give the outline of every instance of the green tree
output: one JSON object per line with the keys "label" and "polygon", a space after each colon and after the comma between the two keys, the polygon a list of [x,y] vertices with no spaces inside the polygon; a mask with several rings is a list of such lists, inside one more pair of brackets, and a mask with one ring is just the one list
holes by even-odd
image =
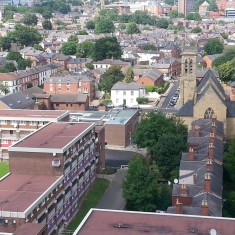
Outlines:
{"label": "green tree", "polygon": [[186,15],[186,19],[189,20],[201,21],[201,17],[199,13],[197,12],[195,13],[189,13]]}
{"label": "green tree", "polygon": [[80,35],[88,35],[88,32],[85,30],[79,30],[77,34]]}
{"label": "green tree", "polygon": [[148,50],[146,51],[152,50],[156,50],[157,48],[152,44],[148,43],[143,46],[143,50]]}
{"label": "green tree", "polygon": [[175,0],[164,0],[164,4],[165,3],[172,6],[175,5]]}
{"label": "green tree", "polygon": [[229,145],[228,149],[224,154],[223,160],[225,173],[228,178],[229,181],[231,182],[235,182],[235,139],[232,139],[232,140]]}
{"label": "green tree", "polygon": [[235,58],[235,47],[231,47],[233,48],[230,48],[224,51],[224,53],[219,57],[213,61],[213,67],[217,67],[217,68],[221,65],[229,61],[230,61]]}
{"label": "green tree", "polygon": [[157,144],[153,147],[152,151],[155,160],[163,177],[168,180],[171,179],[172,172],[178,169],[180,163],[181,155],[182,151],[186,151],[187,149],[187,142],[186,135],[179,134],[179,135],[171,133],[167,134],[163,134],[163,135],[159,137]]}
{"label": "green tree", "polygon": [[185,16],[181,13],[180,14],[177,10],[172,10],[168,12],[168,16],[171,18],[169,19],[182,18]]}
{"label": "green tree", "polygon": [[219,54],[223,52],[224,48],[224,45],[222,41],[221,40],[217,38],[212,38],[214,39],[209,39],[205,45],[204,47],[204,51],[205,51],[207,55]]}
{"label": "green tree", "polygon": [[110,33],[114,32],[115,28],[114,24],[109,19],[105,18],[101,18],[95,25],[95,33],[97,34],[106,33]]}
{"label": "green tree", "polygon": [[8,52],[8,53],[6,57],[7,60],[15,60],[16,62],[21,59],[22,59],[22,56],[19,52],[15,51],[12,51]]}
{"label": "green tree", "polygon": [[162,28],[167,29],[169,24],[169,21],[167,19],[161,18],[157,20],[156,25],[158,28]]}
{"label": "green tree", "polygon": [[228,193],[226,200],[224,203],[223,208],[224,211],[225,209],[225,213],[223,213],[223,216],[227,217],[231,217],[234,218],[235,216],[235,191],[232,191]]}
{"label": "green tree", "polygon": [[0,84],[0,92],[4,94],[10,93],[9,92],[9,87],[8,86],[1,83]]}
{"label": "green tree", "polygon": [[89,29],[95,29],[95,22],[91,20],[90,20],[86,22],[86,28]]}
{"label": "green tree", "polygon": [[9,72],[13,72],[17,70],[15,65],[13,64],[15,63],[10,62],[9,63],[5,63],[7,64],[3,67]]}
{"label": "green tree", "polygon": [[21,59],[17,61],[17,66],[19,70],[23,70],[27,68],[27,67],[30,68],[31,67],[31,63],[30,59]]}
{"label": "green tree", "polygon": [[44,50],[42,46],[38,44],[34,44],[33,48],[40,51],[44,51]]}
{"label": "green tree", "polygon": [[147,11],[140,11],[138,10],[134,12],[129,20],[129,22],[135,22],[136,24],[140,24],[147,25],[145,24],[154,25],[152,26],[156,25],[156,18],[155,16],[151,16]]}
{"label": "green tree", "polygon": [[94,48],[95,46],[94,42],[90,41],[85,41],[83,42],[78,44],[77,46],[76,53],[76,57],[81,58],[92,58],[94,52]]}
{"label": "green tree", "polygon": [[129,67],[126,72],[125,75],[125,79],[123,80],[127,83],[133,82],[134,80],[134,73],[132,67]]}
{"label": "green tree", "polygon": [[52,18],[52,11],[48,9],[46,10],[41,13],[43,17],[44,18],[48,20],[48,19]]}
{"label": "green tree", "polygon": [[140,31],[136,23],[132,22],[127,25],[127,29],[126,33],[131,35],[140,33]]}
{"label": "green tree", "polygon": [[75,55],[77,51],[77,43],[72,41],[73,42],[69,41],[71,42],[67,41],[69,42],[64,43],[61,48],[60,51],[65,55]]}
{"label": "green tree", "polygon": [[218,8],[215,0],[210,0],[209,3],[209,11],[218,12]]}
{"label": "green tree", "polygon": [[95,69],[94,68],[94,65],[91,63],[87,63],[85,64],[86,68],[87,68],[91,70]]}
{"label": "green tree", "polygon": [[22,46],[33,46],[34,44],[38,44],[41,40],[42,38],[38,31],[36,29],[18,24],[18,25],[15,26],[15,30],[7,34],[7,37],[10,42],[14,42],[19,44]]}
{"label": "green tree", "polygon": [[149,164],[147,159],[141,156],[136,156],[130,161],[126,178],[123,183],[123,196],[126,201],[126,206],[128,210],[141,211],[155,211],[157,203],[157,193],[158,189],[157,185],[156,174],[152,169],[150,164]]}
{"label": "green tree", "polygon": [[76,35],[72,35],[68,38],[68,42],[73,42],[78,43],[78,39]]}
{"label": "green tree", "polygon": [[112,86],[116,83],[123,80],[124,79],[124,75],[121,70],[121,67],[119,66],[114,65],[114,66],[109,67],[107,71],[106,71],[102,77],[102,78],[99,84],[99,89],[105,92],[106,93],[110,93]]}
{"label": "green tree", "polygon": [[198,33],[202,32],[202,29],[200,27],[197,27],[193,28],[191,32],[194,33]]}
{"label": "green tree", "polygon": [[37,25],[38,19],[36,15],[34,14],[26,14],[22,20],[23,23],[28,26],[33,25]]}
{"label": "green tree", "polygon": [[47,30],[51,30],[52,28],[52,24],[50,20],[45,20],[45,22],[44,20],[42,24],[43,28],[43,29]]}
{"label": "green tree", "polygon": [[121,48],[118,42],[116,37],[106,37],[104,38],[103,38],[96,40],[94,48],[93,58],[95,61],[102,60],[108,58],[112,58],[117,59],[121,58],[122,52]]}

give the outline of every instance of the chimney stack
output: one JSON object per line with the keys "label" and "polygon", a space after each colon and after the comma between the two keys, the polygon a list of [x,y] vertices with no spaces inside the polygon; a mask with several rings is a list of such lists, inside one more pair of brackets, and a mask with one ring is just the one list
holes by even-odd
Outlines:
{"label": "chimney stack", "polygon": [[212,169],[213,160],[211,159],[207,159],[207,169]]}
{"label": "chimney stack", "polygon": [[209,143],[208,150],[208,158],[214,160],[214,145],[211,143]]}
{"label": "chimney stack", "polygon": [[195,125],[194,128],[194,133],[195,137],[200,137],[200,126],[199,125]]}
{"label": "chimney stack", "polygon": [[212,122],[211,133],[213,133],[215,136],[216,132],[216,124],[213,120]]}
{"label": "chimney stack", "polygon": [[175,207],[176,205],[176,214],[183,214],[183,204],[179,202],[179,200],[177,197],[176,203]]}
{"label": "chimney stack", "polygon": [[195,172],[193,175],[193,183],[196,184],[197,182],[197,174]]}
{"label": "chimney stack", "polygon": [[210,133],[210,143],[213,144],[214,144],[215,140],[215,134],[214,133]]}
{"label": "chimney stack", "polygon": [[182,184],[181,186],[180,193],[182,195],[187,195],[187,189],[186,184]]}
{"label": "chimney stack", "polygon": [[204,186],[204,191],[207,192],[211,192],[211,174],[210,173],[206,173],[205,175]]}
{"label": "chimney stack", "polygon": [[189,147],[188,157],[190,161],[194,161],[195,160],[195,156],[194,149],[191,147]]}
{"label": "chimney stack", "polygon": [[209,214],[209,212],[207,200],[202,200],[201,207],[201,215],[204,216],[208,216]]}

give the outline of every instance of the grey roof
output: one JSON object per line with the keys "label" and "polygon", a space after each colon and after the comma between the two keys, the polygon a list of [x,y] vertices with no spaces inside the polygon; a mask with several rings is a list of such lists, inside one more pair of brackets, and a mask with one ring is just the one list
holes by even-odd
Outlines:
{"label": "grey roof", "polygon": [[213,61],[222,55],[223,54],[215,54],[213,55],[207,55],[208,58],[212,61]]}
{"label": "grey roof", "polygon": [[153,69],[155,70],[148,71],[145,75],[144,73],[143,76],[147,77],[154,81],[156,81],[164,74],[162,72],[157,69]]}
{"label": "grey roof", "polygon": [[235,102],[234,101],[226,100],[225,103],[226,101],[227,111],[227,117],[231,118],[234,117],[235,117]]}
{"label": "grey roof", "polygon": [[51,98],[52,103],[84,103],[88,100],[87,99],[88,96],[84,94],[53,94],[52,93]]}
{"label": "grey roof", "polygon": [[45,94],[46,92],[42,89],[38,87],[34,87],[36,86],[26,89],[28,90],[21,91],[24,93],[29,96],[29,97],[33,99],[35,97],[34,93],[41,94]]}
{"label": "grey roof", "polygon": [[135,90],[144,89],[144,85],[133,82],[129,83],[121,82],[116,82],[118,83],[114,84],[111,90]]}
{"label": "grey roof", "polygon": [[9,95],[3,96],[5,97],[0,98],[0,102],[1,101],[7,105],[12,109],[23,109],[29,106],[34,104],[34,100],[32,99],[26,94],[22,92],[18,92]]}
{"label": "grey roof", "polygon": [[196,77],[200,78],[204,77],[206,73],[210,70],[216,78],[219,78],[219,76],[218,72],[213,69],[209,68],[205,68],[201,69],[197,69],[196,72]]}
{"label": "grey roof", "polygon": [[193,100],[190,100],[186,102],[178,111],[176,115],[179,116],[193,116],[194,111],[193,110],[194,105]]}

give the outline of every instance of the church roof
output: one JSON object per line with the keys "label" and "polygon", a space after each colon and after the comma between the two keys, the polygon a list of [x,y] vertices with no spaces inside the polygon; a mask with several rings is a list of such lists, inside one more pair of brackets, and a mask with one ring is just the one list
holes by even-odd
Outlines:
{"label": "church roof", "polygon": [[235,102],[233,101],[228,100],[226,101],[227,111],[227,117],[231,117],[229,118],[234,117],[235,117]]}
{"label": "church roof", "polygon": [[193,105],[193,100],[190,100],[188,101],[181,107],[177,113],[177,116],[193,116],[193,109],[194,103]]}

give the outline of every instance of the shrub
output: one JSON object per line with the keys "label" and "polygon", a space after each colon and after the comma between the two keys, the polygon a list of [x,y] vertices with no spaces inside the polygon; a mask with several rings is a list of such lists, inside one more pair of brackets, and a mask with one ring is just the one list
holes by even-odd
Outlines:
{"label": "shrub", "polygon": [[149,101],[148,98],[144,97],[139,97],[135,100],[139,103],[137,104],[144,104],[148,102]]}
{"label": "shrub", "polygon": [[112,100],[108,99],[104,99],[103,101],[102,99],[102,103],[108,105],[108,104],[112,104]]}

